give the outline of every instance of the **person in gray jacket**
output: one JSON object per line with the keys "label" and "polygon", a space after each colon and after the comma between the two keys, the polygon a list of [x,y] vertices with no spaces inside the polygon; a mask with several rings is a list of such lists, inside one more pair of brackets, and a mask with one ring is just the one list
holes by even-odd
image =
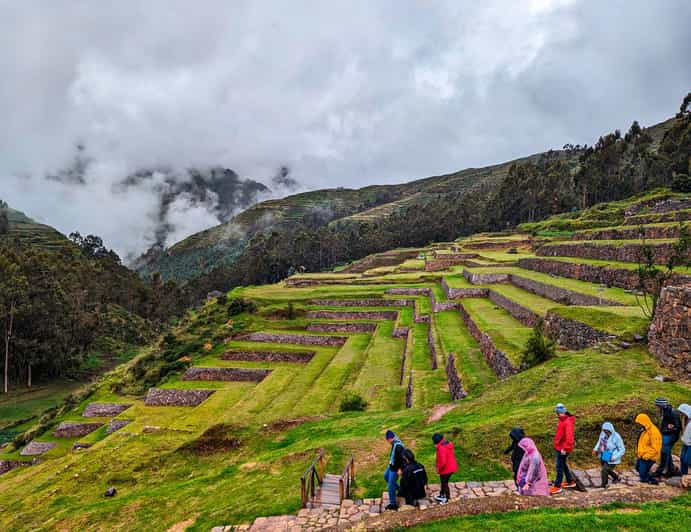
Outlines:
{"label": "person in gray jacket", "polygon": [[680,456],[681,472],[682,475],[687,475],[689,468],[691,465],[691,405],[684,403],[679,406],[678,410],[684,418],[684,422],[685,428],[681,437],[682,445]]}
{"label": "person in gray jacket", "polygon": [[619,434],[615,431],[613,424],[609,422],[603,423],[601,432],[598,440],[593,450],[593,454],[599,456],[601,464],[601,484],[603,488],[607,488],[609,477],[612,477],[613,482],[616,483],[620,481],[619,475],[614,471],[616,467],[620,462],[625,452],[625,448],[623,440]]}

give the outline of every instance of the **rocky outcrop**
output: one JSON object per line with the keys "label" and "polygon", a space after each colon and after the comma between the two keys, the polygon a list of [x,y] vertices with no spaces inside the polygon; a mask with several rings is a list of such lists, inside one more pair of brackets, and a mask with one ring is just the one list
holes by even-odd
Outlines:
{"label": "rocky outcrop", "polygon": [[649,350],[659,359],[662,364],[671,369],[680,377],[684,379],[691,379],[691,286],[675,287],[668,286],[662,290],[656,306],[654,317],[648,333]]}
{"label": "rocky outcrop", "polygon": [[203,402],[214,393],[214,390],[186,390],[172,389],[150,388],[147,394],[145,401],[145,406],[179,406],[192,407],[197,406]]}
{"label": "rocky outcrop", "polygon": [[453,288],[449,286],[445,278],[442,278],[441,284],[442,288],[448,299],[458,299],[466,297],[488,297],[488,290],[485,288]]}
{"label": "rocky outcrop", "polygon": [[509,282],[510,274],[508,273],[478,273],[466,268],[463,272],[463,276],[472,284],[488,284],[505,283]]}
{"label": "rocky outcrop", "polygon": [[510,277],[510,283],[527,291],[565,305],[590,306],[600,305],[613,306],[621,306],[618,302],[580,293],[551,284],[541,282],[526,278],[519,275],[512,274]]}
{"label": "rocky outcrop", "polygon": [[516,319],[524,325],[532,327],[539,321],[540,316],[532,311],[510,299],[498,293],[493,290],[489,290],[489,299],[504,309]]}
{"label": "rocky outcrop", "polygon": [[272,362],[288,362],[301,363],[305,364],[311,361],[315,354],[315,351],[260,351],[238,350],[234,350],[223,353],[220,358],[224,360],[245,361]]}
{"label": "rocky outcrop", "polygon": [[347,311],[325,310],[315,310],[307,312],[306,317],[309,319],[322,319],[345,320],[396,320],[398,317],[398,311]]}
{"label": "rocky outcrop", "polygon": [[460,304],[459,311],[463,320],[471,334],[480,345],[481,352],[496,375],[501,379],[506,378],[518,372],[518,370],[511,362],[506,354],[495,346],[491,338],[486,334],[481,331],[465,308]]}
{"label": "rocky outcrop", "polygon": [[244,341],[261,342],[286,344],[307,345],[332,346],[342,346],[347,341],[347,337],[339,336],[305,335],[281,333],[270,333],[257,332],[250,333],[236,337],[236,339]]}
{"label": "rocky outcrop", "polygon": [[113,417],[118,415],[132,406],[131,404],[111,403],[90,403],[85,409],[83,413],[83,417]]}
{"label": "rocky outcrop", "polygon": [[454,353],[449,353],[448,358],[447,356],[446,370],[448,386],[452,401],[460,400],[468,395],[464,388],[456,368],[455,357]]}
{"label": "rocky outcrop", "polygon": [[193,381],[219,381],[242,382],[260,382],[270,374],[272,370],[266,369],[244,368],[229,368],[207,367],[190,367],[182,377],[182,380]]}
{"label": "rocky outcrop", "polygon": [[59,438],[72,438],[81,437],[91,433],[103,426],[103,423],[92,423],[70,422],[61,422],[53,433],[53,436]]}
{"label": "rocky outcrop", "polygon": [[107,429],[107,433],[110,434],[119,430],[127,425],[131,423],[131,420],[119,419],[114,419],[109,422]]}
{"label": "rocky outcrop", "polygon": [[54,442],[41,442],[34,440],[30,442],[24,447],[20,453],[21,456],[35,456],[43,454],[49,451],[58,445]]}
{"label": "rocky outcrop", "polygon": [[[644,245],[640,243],[612,244],[598,244],[591,242],[548,244],[541,246],[535,253],[539,256],[551,256],[574,257],[635,263],[639,262],[643,256]],[[659,264],[666,264],[675,253],[675,245],[671,243],[647,243],[654,250],[654,263]],[[686,253],[684,258],[691,259],[691,250]]]}
{"label": "rocky outcrop", "polygon": [[315,322],[308,325],[306,329],[307,331],[316,332],[339,333],[371,333],[375,331],[377,325],[373,323],[359,323],[355,322],[353,323],[325,323]]}
{"label": "rocky outcrop", "polygon": [[561,316],[549,310],[546,316],[544,323],[544,330],[546,335],[569,349],[579,350],[592,346],[598,343],[613,340],[617,337],[605,332],[597,330],[581,322]]}

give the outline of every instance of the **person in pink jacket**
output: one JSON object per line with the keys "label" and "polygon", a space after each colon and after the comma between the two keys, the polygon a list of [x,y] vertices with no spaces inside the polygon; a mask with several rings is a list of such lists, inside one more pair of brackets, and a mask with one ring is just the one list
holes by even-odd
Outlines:
{"label": "person in pink jacket", "polygon": [[525,452],[524,456],[519,466],[517,475],[519,486],[519,491],[521,495],[532,496],[549,496],[550,494],[546,469],[544,461],[533,440],[529,438],[525,437],[518,444]]}

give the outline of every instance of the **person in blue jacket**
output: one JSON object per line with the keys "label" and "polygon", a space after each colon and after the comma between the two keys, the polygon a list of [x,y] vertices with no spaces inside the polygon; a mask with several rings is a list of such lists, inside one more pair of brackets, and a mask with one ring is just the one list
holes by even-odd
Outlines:
{"label": "person in blue jacket", "polygon": [[625,446],[622,438],[615,430],[613,424],[609,422],[603,423],[601,432],[597,442],[593,450],[593,454],[599,456],[601,464],[601,484],[603,488],[607,488],[609,477],[612,477],[612,481],[616,483],[620,481],[619,475],[614,471],[625,453]]}

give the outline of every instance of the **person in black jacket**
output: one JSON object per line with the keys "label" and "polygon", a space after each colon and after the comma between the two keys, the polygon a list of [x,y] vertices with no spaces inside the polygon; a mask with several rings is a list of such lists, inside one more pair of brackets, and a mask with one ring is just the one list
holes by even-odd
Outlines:
{"label": "person in black jacket", "polygon": [[384,477],[387,483],[387,489],[389,497],[389,502],[385,509],[388,510],[398,510],[397,502],[398,482],[399,475],[401,475],[404,464],[403,457],[403,452],[405,448],[403,444],[393,431],[387,430],[385,437],[387,441],[391,446],[391,450],[389,454],[389,459],[387,468],[385,472]]}
{"label": "person in black jacket", "polygon": [[514,481],[518,488],[517,474],[519,467],[524,455],[524,450],[518,445],[521,439],[525,438],[525,434],[522,428],[518,427],[511,428],[510,435],[511,443],[504,453],[505,454],[511,453],[511,458]]}
{"label": "person in black jacket", "polygon": [[413,452],[408,449],[404,449],[403,454],[404,465],[400,485],[400,490],[399,494],[404,497],[407,505],[417,506],[419,500],[427,497],[426,488],[428,481],[427,475],[424,466],[416,462]]}
{"label": "person in black jacket", "polygon": [[655,476],[659,478],[664,474],[668,477],[673,476],[675,472],[674,465],[672,459],[672,451],[675,444],[678,440],[681,432],[681,419],[678,411],[674,410],[669,402],[663,398],[656,398],[655,405],[661,410],[661,421],[659,426],[662,437],[662,448],[660,456],[660,463],[656,471]]}

